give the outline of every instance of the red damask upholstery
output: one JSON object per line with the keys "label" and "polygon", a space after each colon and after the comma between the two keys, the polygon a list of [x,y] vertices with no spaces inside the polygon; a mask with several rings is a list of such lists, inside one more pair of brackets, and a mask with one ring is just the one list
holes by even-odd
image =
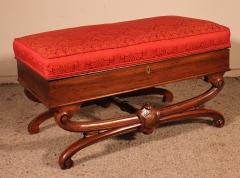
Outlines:
{"label": "red damask upholstery", "polygon": [[163,16],[157,17],[117,23],[86,26],[79,27],[60,30],[36,34],[15,39],[13,45],[16,59],[27,65],[46,79],[53,79],[63,77],[67,77],[80,74],[105,70],[162,60],[166,60],[170,58],[211,51],[230,47],[230,32],[228,28],[212,22],[191,18],[175,16]]}

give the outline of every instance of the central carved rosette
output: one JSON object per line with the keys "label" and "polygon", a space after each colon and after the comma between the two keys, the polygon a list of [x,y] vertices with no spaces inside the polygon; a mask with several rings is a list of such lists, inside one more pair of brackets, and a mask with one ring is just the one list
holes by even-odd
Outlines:
{"label": "central carved rosette", "polygon": [[138,116],[141,123],[141,131],[145,134],[151,134],[157,126],[158,125],[159,111],[150,105],[145,105],[137,112],[137,116]]}

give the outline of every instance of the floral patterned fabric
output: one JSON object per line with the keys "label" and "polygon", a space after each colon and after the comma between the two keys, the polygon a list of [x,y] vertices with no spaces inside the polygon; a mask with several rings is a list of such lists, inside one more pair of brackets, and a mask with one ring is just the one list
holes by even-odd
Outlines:
{"label": "floral patterned fabric", "polygon": [[230,47],[230,31],[228,28],[215,23],[203,20],[177,16],[163,16],[116,23],[87,26],[58,30],[36,34],[15,39],[13,46],[16,59],[30,67],[46,79],[53,79],[63,77],[67,77],[80,74],[105,70],[122,67],[168,59],[174,57],[178,57],[221,49]]}

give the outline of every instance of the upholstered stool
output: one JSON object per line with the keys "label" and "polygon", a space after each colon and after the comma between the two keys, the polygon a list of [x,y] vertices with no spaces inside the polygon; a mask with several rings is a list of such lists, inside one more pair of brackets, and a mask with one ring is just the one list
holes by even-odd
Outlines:
{"label": "upholstered stool", "polygon": [[[213,118],[211,123],[217,127],[223,127],[225,118],[219,113],[213,110],[204,108],[204,103],[213,98],[224,87],[223,74],[229,70],[229,60],[230,32],[228,28],[212,22],[197,19],[175,16],[157,17],[116,23],[78,27],[36,34],[15,39],[13,46],[18,68],[18,80],[23,87],[28,98],[34,101],[43,103],[49,110],[39,115],[29,124],[28,129],[31,134],[39,132],[39,125],[46,120],[54,116],[56,123],[62,128],[68,131],[83,133],[83,137],[71,145],[60,155],[59,162],[61,168],[70,168],[73,164],[71,157],[80,150],[92,144],[109,137],[139,131],[149,135],[161,124],[196,117],[208,117]],[[192,78],[202,78],[213,86],[204,93],[188,100],[158,108],[148,104],[138,109],[122,99],[125,97],[136,96],[147,94],[158,94],[163,96],[163,101],[172,102],[173,94],[166,89],[154,87],[164,84]],[[99,121],[72,121],[71,118],[80,108],[90,104],[97,104],[107,108],[111,102],[119,106],[122,110],[131,113],[125,117],[106,119]]]}

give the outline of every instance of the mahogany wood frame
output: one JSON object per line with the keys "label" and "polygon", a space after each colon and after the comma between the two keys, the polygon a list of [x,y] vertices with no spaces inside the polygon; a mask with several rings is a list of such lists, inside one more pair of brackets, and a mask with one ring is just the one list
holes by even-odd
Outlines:
{"label": "mahogany wood frame", "polygon": [[[46,120],[54,116],[56,123],[62,128],[68,131],[75,132],[81,132],[84,136],[67,148],[59,157],[59,164],[62,169],[70,168],[73,164],[71,157],[80,150],[92,144],[112,136],[138,131],[148,134],[152,133],[160,124],[187,119],[193,117],[209,117],[213,118],[213,125],[221,128],[224,124],[224,117],[218,112],[203,107],[204,103],[215,97],[224,85],[223,74],[229,70],[229,48],[220,50],[177,58],[173,58],[144,64],[85,74],[52,80],[46,80],[22,63],[18,61],[18,79],[20,83],[25,89],[25,93],[28,98],[34,101],[43,103],[49,110],[41,114],[31,121],[28,126],[29,134],[38,133],[40,124]],[[168,90],[154,87],[159,85],[194,78],[202,78],[213,86],[209,90],[198,96],[178,103],[159,108],[150,105],[146,105],[141,108],[136,108],[121,99],[127,96],[137,96],[145,94],[158,94],[163,95],[163,101],[171,102],[173,99],[173,94]],[[106,107],[112,102],[119,106],[123,110],[132,114],[122,118],[107,119],[99,121],[71,121],[71,117],[84,106],[93,103]]]}

